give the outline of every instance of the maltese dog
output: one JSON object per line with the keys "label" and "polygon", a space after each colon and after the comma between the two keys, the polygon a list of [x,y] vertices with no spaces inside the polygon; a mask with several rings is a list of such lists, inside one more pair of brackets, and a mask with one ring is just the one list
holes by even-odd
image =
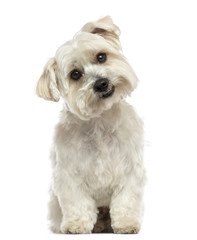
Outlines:
{"label": "maltese dog", "polygon": [[64,103],[59,122],[55,129],[53,145],[51,152],[52,168],[53,168],[49,207],[50,226],[52,231],[58,233],[79,233],[84,234],[94,232],[138,233],[141,226],[143,211],[143,191],[145,179],[145,173],[143,165],[143,126],[142,122],[131,105],[124,100],[137,86],[138,80],[133,70],[122,53],[119,39],[120,31],[109,16],[87,24],[69,41],[59,47],[54,57],[46,63],[43,73],[38,81],[36,91],[38,96],[47,100],[58,101],[61,97]]}

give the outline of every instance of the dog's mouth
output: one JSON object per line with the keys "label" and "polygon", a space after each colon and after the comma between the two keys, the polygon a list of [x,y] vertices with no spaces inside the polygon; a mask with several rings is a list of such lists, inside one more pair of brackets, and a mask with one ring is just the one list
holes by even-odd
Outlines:
{"label": "dog's mouth", "polygon": [[115,88],[112,84],[111,88],[107,89],[107,91],[100,93],[99,92],[99,97],[103,99],[109,98],[110,97],[114,94],[115,90]]}

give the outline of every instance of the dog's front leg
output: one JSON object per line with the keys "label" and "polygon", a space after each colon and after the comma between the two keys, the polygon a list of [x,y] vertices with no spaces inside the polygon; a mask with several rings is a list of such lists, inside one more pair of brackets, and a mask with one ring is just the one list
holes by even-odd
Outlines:
{"label": "dog's front leg", "polygon": [[112,224],[112,227],[114,231],[114,233],[132,233],[134,234],[139,232],[141,224],[141,220],[143,211],[142,194],[142,190],[138,186],[138,190],[135,185],[135,190],[131,188],[134,186],[129,186],[129,182],[118,194],[114,194],[114,196],[112,196],[110,207],[110,212]]}
{"label": "dog's front leg", "polygon": [[97,210],[96,205],[93,199],[84,192],[83,191],[80,187],[76,187],[73,183],[72,186],[64,186],[64,191],[61,192],[58,196],[59,203],[61,208],[63,217],[62,218],[62,222],[60,228],[62,233],[80,233],[84,234],[91,233],[96,222],[97,216]]}

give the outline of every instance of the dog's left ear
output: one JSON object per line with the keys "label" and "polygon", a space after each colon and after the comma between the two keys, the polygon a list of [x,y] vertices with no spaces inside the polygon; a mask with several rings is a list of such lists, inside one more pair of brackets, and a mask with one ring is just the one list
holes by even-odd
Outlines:
{"label": "dog's left ear", "polygon": [[87,23],[82,29],[82,31],[87,32],[94,34],[97,34],[101,36],[111,43],[117,50],[121,50],[121,47],[119,39],[120,33],[120,29],[113,23],[112,19],[108,16],[105,17],[98,20],[99,21],[91,22]]}

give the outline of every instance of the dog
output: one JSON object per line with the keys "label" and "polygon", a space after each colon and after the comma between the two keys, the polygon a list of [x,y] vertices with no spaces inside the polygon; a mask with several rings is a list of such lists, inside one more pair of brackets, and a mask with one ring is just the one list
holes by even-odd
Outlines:
{"label": "dog", "polygon": [[125,99],[136,88],[138,80],[133,70],[122,53],[121,45],[119,40],[120,30],[113,22],[111,18],[107,16],[96,21],[87,23],[71,40],[60,46],[54,57],[47,62],[43,72],[37,84],[36,91],[39,97],[57,102],[61,97],[64,103],[59,122],[56,126],[51,154],[53,172],[50,193],[49,211],[50,229],[56,233],[77,233],[85,234],[95,232],[136,233],[140,231],[143,215],[143,192],[145,180],[145,172],[143,164],[143,124],[132,106],[127,103]]}

